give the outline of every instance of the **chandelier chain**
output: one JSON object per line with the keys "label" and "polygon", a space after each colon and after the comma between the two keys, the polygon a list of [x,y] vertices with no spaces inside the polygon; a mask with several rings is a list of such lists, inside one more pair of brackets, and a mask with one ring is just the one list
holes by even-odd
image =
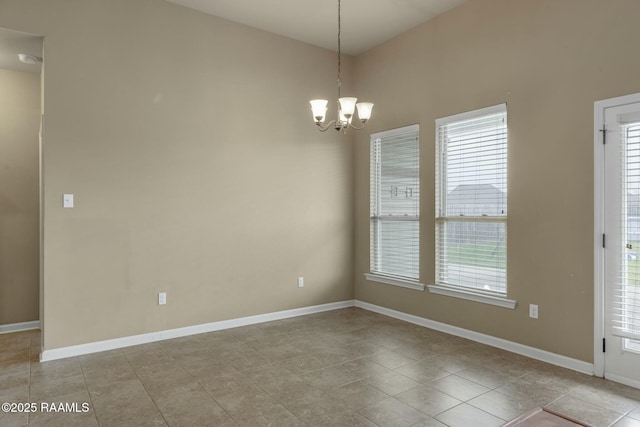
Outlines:
{"label": "chandelier chain", "polygon": [[338,73],[337,78],[338,94],[338,98],[340,98],[341,94],[341,37],[341,0],[338,0]]}

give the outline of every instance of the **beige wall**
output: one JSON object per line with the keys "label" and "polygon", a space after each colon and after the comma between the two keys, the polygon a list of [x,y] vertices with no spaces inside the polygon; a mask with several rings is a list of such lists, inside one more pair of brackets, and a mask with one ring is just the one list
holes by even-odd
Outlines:
{"label": "beige wall", "polygon": [[[355,290],[357,299],[587,361],[593,361],[594,278],[593,273],[593,101],[640,91],[640,56],[635,54],[640,36],[640,3],[636,0],[474,0],[356,58],[359,95],[376,101],[376,118],[371,123],[372,132],[414,123],[420,123],[422,212],[421,277],[426,284],[434,283],[434,119],[499,103],[508,103],[509,152],[508,297],[517,300],[518,308],[512,310],[364,281],[362,274],[369,270],[368,173],[368,135],[357,135],[355,191],[356,195]],[[528,304],[539,304],[540,320],[528,319]]]}
{"label": "beige wall", "polygon": [[38,202],[39,182],[38,162],[39,148],[38,136],[40,117],[40,75],[0,69],[0,325],[39,320],[38,306],[39,296],[38,278],[39,274],[39,206]]}
{"label": "beige wall", "polygon": [[[434,276],[434,119],[456,113],[507,101],[509,118],[509,297],[519,301],[515,311],[365,281],[361,274],[369,270],[368,134],[318,134],[310,120],[307,99],[334,94],[335,53],[154,0],[0,0],[0,26],[45,35],[45,220],[44,309],[46,349],[352,298],[358,299],[587,361],[593,359],[593,101],[640,91],[640,57],[632,54],[640,37],[640,3],[634,0],[474,0],[355,59],[357,94],[376,103],[369,133],[418,122],[421,126],[422,180],[422,281],[432,284]],[[76,209],[61,209],[61,197],[66,191],[76,195]],[[540,320],[527,318],[529,303],[540,305]],[[168,305],[159,307],[156,302],[158,291],[168,292]],[[295,278],[304,274],[306,287],[298,290]],[[350,82],[351,61],[347,57],[345,81]]]}
{"label": "beige wall", "polygon": [[[45,35],[44,109],[46,124],[44,147],[45,214],[44,305],[44,349],[48,349],[353,298],[352,148],[348,138],[335,133],[320,134],[312,121],[307,99],[335,93],[335,53],[156,0],[1,0],[0,26]],[[75,209],[62,209],[62,193],[75,193]],[[157,306],[157,292],[167,292],[168,305]],[[345,79],[349,83],[351,62],[346,58]],[[297,288],[296,277],[305,276],[305,288]]]}

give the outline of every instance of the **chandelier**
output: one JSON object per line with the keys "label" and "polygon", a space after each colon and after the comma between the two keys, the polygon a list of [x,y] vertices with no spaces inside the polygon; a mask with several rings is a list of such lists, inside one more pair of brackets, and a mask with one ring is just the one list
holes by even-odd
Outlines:
{"label": "chandelier", "polygon": [[[324,99],[315,99],[310,101],[313,117],[318,129],[323,132],[332,127],[338,131],[342,130],[345,134],[348,128],[361,129],[366,122],[370,119],[372,110],[374,104],[369,102],[363,102],[357,103],[357,98],[353,97],[341,97],[341,18],[341,0],[338,0],[338,53],[337,70],[338,106],[337,119],[324,123],[327,110],[328,101]],[[356,107],[359,119],[362,125],[358,127],[352,123],[355,113]]]}

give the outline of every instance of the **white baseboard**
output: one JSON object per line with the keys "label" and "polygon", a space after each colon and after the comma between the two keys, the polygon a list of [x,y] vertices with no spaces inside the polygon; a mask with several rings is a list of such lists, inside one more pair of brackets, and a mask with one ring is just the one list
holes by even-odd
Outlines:
{"label": "white baseboard", "polygon": [[605,374],[605,378],[612,381],[626,385],[632,387],[639,389],[640,389],[640,381],[633,380],[633,379],[621,376],[609,374]]}
{"label": "white baseboard", "polygon": [[[361,308],[421,326],[464,338],[515,353],[562,367],[590,375],[594,375],[594,364],[571,358],[536,348],[480,333],[413,315],[390,309],[361,301],[355,299],[355,306]],[[622,382],[614,379],[612,378],[613,381]]]}
{"label": "white baseboard", "polygon": [[344,301],[275,312],[203,324],[119,338],[42,351],[39,361],[43,362],[121,348],[181,337],[233,328],[317,313],[355,306],[353,300]]}
{"label": "white baseboard", "polygon": [[31,321],[27,322],[16,323],[12,324],[0,325],[0,334],[4,334],[18,332],[31,330],[35,330],[40,328],[40,321]]}
{"label": "white baseboard", "polygon": [[[257,315],[162,331],[95,342],[43,351],[40,358],[42,362],[132,346],[181,337],[250,325],[350,307],[357,307],[439,331],[468,339],[532,358],[587,374],[593,375],[593,364],[499,338],[442,323],[357,300],[349,300],[338,302]],[[622,380],[610,378],[615,381],[638,387]]]}

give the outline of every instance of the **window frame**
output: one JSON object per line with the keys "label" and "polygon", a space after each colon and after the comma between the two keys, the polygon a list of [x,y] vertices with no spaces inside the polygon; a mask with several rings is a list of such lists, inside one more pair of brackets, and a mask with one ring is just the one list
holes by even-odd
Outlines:
{"label": "window frame", "polygon": [[[418,123],[411,125],[370,134],[370,245],[370,264],[369,273],[364,274],[365,278],[370,281],[422,291],[426,288],[420,281],[420,205],[419,201],[420,193],[420,131]],[[415,159],[418,169],[418,175],[416,183],[418,201],[416,216],[402,217],[395,218],[391,215],[380,215],[382,183],[378,181],[376,177],[383,177],[380,171],[383,164],[376,162],[374,154],[376,141],[395,136],[407,135],[415,132],[417,158]],[[417,272],[416,277],[407,275],[407,276],[389,273],[378,268],[375,261],[380,259],[380,237],[375,235],[376,231],[380,229],[378,223],[391,223],[397,221],[416,221],[418,229],[417,233],[418,243],[416,247],[417,253],[414,254]],[[377,168],[374,174],[374,167]]]}
{"label": "window frame", "polygon": [[[504,224],[505,244],[507,237],[508,209],[505,213],[493,216],[479,215],[471,215],[461,216],[449,214],[446,209],[447,197],[446,183],[449,176],[443,163],[445,160],[443,156],[444,149],[443,145],[448,142],[441,138],[442,129],[446,126],[472,119],[476,119],[504,112],[506,122],[507,116],[507,104],[499,104],[493,106],[470,111],[441,118],[435,120],[436,170],[436,191],[437,199],[435,205],[435,252],[436,256],[435,265],[435,284],[428,286],[429,291],[433,293],[514,309],[516,305],[516,301],[507,298],[507,278],[508,244],[505,250],[505,291],[501,292],[497,290],[486,290],[462,284],[440,282],[441,252],[445,250],[445,243],[441,244],[440,236],[448,222],[466,222],[476,224]],[[506,157],[503,166],[508,179],[508,161]],[[508,135],[505,142],[508,148]]]}

